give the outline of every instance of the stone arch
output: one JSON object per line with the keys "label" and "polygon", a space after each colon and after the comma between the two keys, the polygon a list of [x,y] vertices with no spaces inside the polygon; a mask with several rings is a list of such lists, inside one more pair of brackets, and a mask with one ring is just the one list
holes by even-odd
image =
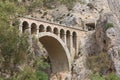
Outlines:
{"label": "stone arch", "polygon": [[50,58],[52,70],[53,73],[59,72],[70,71],[71,67],[71,63],[69,50],[68,49],[65,45],[64,43],[59,37],[52,33],[46,32],[42,32],[44,33],[40,33],[39,36],[39,40],[43,45],[46,49]]}
{"label": "stone arch", "polygon": [[60,37],[65,43],[65,39],[66,35],[65,37],[65,32],[62,28],[60,31]]}
{"label": "stone arch", "polygon": [[34,23],[32,23],[31,26],[31,34],[36,34],[37,32],[37,25]]}
{"label": "stone arch", "polygon": [[46,31],[47,32],[52,32],[52,30],[50,26],[47,26]]}
{"label": "stone arch", "polygon": [[67,46],[69,49],[70,51],[70,40],[71,42],[70,38],[71,34],[70,36],[70,31],[68,29],[66,32],[66,42]]}
{"label": "stone arch", "polygon": [[77,34],[78,33],[74,32],[72,34],[72,39],[73,43],[72,41],[73,45],[73,47],[76,51],[77,41]]}
{"label": "stone arch", "polygon": [[39,27],[39,32],[44,32],[45,30],[44,24],[43,26],[42,23]]}
{"label": "stone arch", "polygon": [[58,29],[56,28],[53,29],[54,34],[58,35],[59,33]]}
{"label": "stone arch", "polygon": [[29,25],[27,21],[24,21],[22,24],[22,30],[23,34],[28,28],[29,30]]}

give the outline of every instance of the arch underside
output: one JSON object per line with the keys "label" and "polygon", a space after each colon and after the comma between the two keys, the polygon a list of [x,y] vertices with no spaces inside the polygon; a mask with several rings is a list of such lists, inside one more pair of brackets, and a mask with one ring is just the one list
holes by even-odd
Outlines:
{"label": "arch underside", "polygon": [[21,28],[19,28],[22,33],[26,33],[27,32],[31,34],[29,35],[36,36],[40,39],[39,40],[43,45],[46,49],[49,55],[52,67],[52,71],[54,72],[69,71],[71,68],[71,61],[74,61],[70,58],[74,57],[73,55],[72,57],[74,50],[76,54],[78,49],[77,42],[77,34],[75,30],[73,30],[71,31],[70,29],[59,28],[56,26],[51,26],[51,24],[47,24],[47,25],[43,23],[38,24],[38,22],[23,20],[25,21],[21,20],[22,24],[23,25],[19,27]]}
{"label": "arch underside", "polygon": [[39,37],[38,35],[39,39],[40,43],[41,42],[48,52],[48,54],[50,58],[52,70],[52,72],[56,73],[54,72],[60,72],[69,71],[71,68],[70,54],[67,47],[61,39],[57,36],[56,35],[49,32],[42,32],[44,33],[39,33]]}

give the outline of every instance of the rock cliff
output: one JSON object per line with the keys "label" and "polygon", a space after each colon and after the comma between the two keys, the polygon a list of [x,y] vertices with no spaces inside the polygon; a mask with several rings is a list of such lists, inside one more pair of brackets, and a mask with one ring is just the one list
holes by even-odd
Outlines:
{"label": "rock cliff", "polygon": [[[79,50],[79,55],[76,56],[74,61],[72,70],[69,79],[65,79],[68,80],[84,80],[88,78],[88,76],[87,76],[89,71],[85,66],[86,56],[99,54],[102,51],[104,51],[111,55],[111,59],[113,60],[115,68],[117,74],[120,75],[120,63],[119,59],[120,39],[120,12],[119,8],[120,4],[120,0],[81,0],[80,2],[76,2],[72,8],[70,9],[65,5],[52,5],[51,7],[52,9],[41,8],[37,8],[29,15],[27,16],[38,18],[47,21],[64,25],[71,27],[76,27],[86,31],[85,35],[81,40],[81,42]],[[57,79],[57,76],[62,75],[60,74],[56,74],[56,76],[52,76],[55,77],[56,77],[56,78],[55,80],[57,80]],[[109,28],[108,27],[109,25],[113,27]]]}

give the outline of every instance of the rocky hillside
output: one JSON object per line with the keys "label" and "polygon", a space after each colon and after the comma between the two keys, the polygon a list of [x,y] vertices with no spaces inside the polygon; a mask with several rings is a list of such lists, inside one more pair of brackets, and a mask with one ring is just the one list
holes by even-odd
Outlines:
{"label": "rocky hillside", "polygon": [[[76,56],[73,64],[73,68],[71,71],[70,79],[66,79],[69,80],[84,80],[90,78],[87,76],[89,76],[88,72],[93,73],[91,72],[98,73],[96,72],[98,69],[91,71],[93,70],[86,67],[87,58],[96,58],[96,56],[100,58],[101,62],[102,60],[104,61],[103,55],[103,57],[99,57],[99,53],[100,55],[102,54],[106,56],[105,59],[110,59],[105,61],[106,63],[102,65],[104,65],[107,63],[107,69],[105,65],[105,70],[102,71],[104,72],[100,72],[100,75],[106,75],[113,72],[117,73],[117,75],[120,75],[120,63],[119,59],[120,47],[120,23],[120,7],[119,9],[120,4],[120,0],[79,0],[75,1],[71,0],[71,3],[72,1],[74,2],[70,5],[69,6],[69,2],[64,4],[59,3],[61,2],[56,2],[56,0],[53,0],[55,1],[49,3],[43,4],[41,4],[46,6],[38,6],[33,9],[31,7],[30,11],[31,10],[26,16],[28,17],[32,17],[44,20],[45,21],[46,21],[63,25],[71,27],[75,27],[83,30],[86,31],[84,36],[81,40],[81,42],[79,50],[79,55]],[[30,2],[31,1],[27,1],[28,6]],[[56,76],[56,79],[53,80],[59,80]],[[93,66],[91,67],[95,67],[95,68],[97,67]],[[101,64],[102,62],[98,63]],[[91,60],[93,59],[88,59]]]}

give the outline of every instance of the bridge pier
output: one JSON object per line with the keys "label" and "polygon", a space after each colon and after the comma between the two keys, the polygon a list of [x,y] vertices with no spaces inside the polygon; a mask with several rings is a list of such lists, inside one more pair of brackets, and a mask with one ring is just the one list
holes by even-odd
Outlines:
{"label": "bridge pier", "polygon": [[70,38],[70,49],[71,59],[72,63],[74,60],[75,52],[75,48],[73,46],[74,42],[73,44],[73,35],[71,33]]}

